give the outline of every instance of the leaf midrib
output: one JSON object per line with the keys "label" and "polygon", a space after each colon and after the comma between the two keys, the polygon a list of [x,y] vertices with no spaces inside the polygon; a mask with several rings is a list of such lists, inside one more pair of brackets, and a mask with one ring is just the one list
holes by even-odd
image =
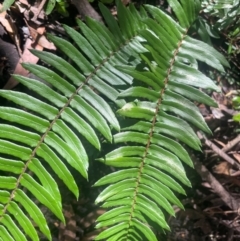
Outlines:
{"label": "leaf midrib", "polygon": [[[28,167],[32,160],[36,155],[36,153],[41,144],[43,143],[45,138],[52,129],[53,126],[60,117],[63,111],[69,106],[71,102],[78,93],[89,81],[93,76],[97,74],[97,71],[101,69],[101,68],[108,60],[126,46],[135,38],[140,34],[136,33],[134,36],[129,39],[125,40],[118,48],[110,53],[109,56],[102,60],[100,64],[96,67],[95,67],[93,72],[85,78],[85,80],[76,90],[69,98],[67,102],[61,109],[56,116],[52,121],[49,126],[45,132],[41,137],[38,143],[34,149],[33,150],[29,158],[24,167],[22,172],[19,176],[16,183],[16,187],[11,191],[10,197],[8,202],[6,203],[1,216],[0,217],[0,223],[2,218],[4,218],[4,214],[6,213],[11,201],[15,198],[15,193],[18,189],[20,185],[21,180],[24,173],[27,172]],[[30,176],[32,172],[30,171]]]}
{"label": "leaf midrib", "polygon": [[138,189],[141,182],[141,178],[145,162],[151,142],[152,137],[154,133],[154,128],[157,121],[157,117],[163,98],[163,96],[166,90],[168,84],[169,78],[171,72],[176,59],[177,55],[185,37],[187,36],[188,28],[185,33],[182,35],[182,39],[179,41],[176,49],[173,54],[173,57],[170,63],[170,66],[167,72],[167,76],[165,77],[163,87],[160,92],[159,94],[160,96],[157,102],[157,103],[154,116],[152,122],[152,126],[151,126],[147,142],[145,149],[145,151],[142,158],[142,162],[140,163],[139,170],[137,178],[136,185],[133,197],[132,205],[130,213],[130,217],[128,223],[127,233],[125,241],[129,239],[128,238],[131,228],[131,221],[133,217],[133,214],[135,209],[137,196],[138,194]]}

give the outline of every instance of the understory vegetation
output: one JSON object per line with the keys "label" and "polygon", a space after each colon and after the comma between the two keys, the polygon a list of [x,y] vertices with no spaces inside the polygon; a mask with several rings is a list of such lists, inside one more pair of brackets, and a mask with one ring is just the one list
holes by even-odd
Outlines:
{"label": "understory vegetation", "polygon": [[[172,226],[174,240],[181,240],[181,235],[177,237],[172,218],[190,207],[199,205],[194,199],[192,184],[197,187],[201,181],[195,181],[200,176],[212,193],[218,195],[225,205],[221,212],[228,206],[236,216],[237,202],[212,175],[208,169],[213,168],[198,160],[208,155],[202,147],[208,146],[230,166],[235,174],[239,167],[237,154],[228,160],[225,151],[212,148],[214,144],[209,142],[212,135],[218,133],[222,110],[228,113],[220,99],[221,94],[230,100],[233,111],[229,120],[231,133],[236,132],[239,120],[239,93],[235,88],[239,74],[239,23],[240,5],[238,1],[169,0],[165,1],[90,1],[93,5],[86,1],[65,1],[50,0],[37,3],[5,0],[2,6],[2,14],[8,14],[14,20],[14,14],[24,16],[21,24],[27,26],[32,37],[33,30],[36,37],[27,51],[19,40],[27,42],[25,34],[12,35],[19,52],[19,62],[11,79],[5,65],[2,69],[2,81],[0,113],[0,240],[6,241],[47,240],[107,240],[111,241],[150,240],[166,240]],[[85,11],[76,21],[71,18],[72,5]],[[236,231],[228,222],[225,226],[233,231],[228,240],[234,240]],[[219,240],[210,238],[211,230],[198,240]],[[41,14],[46,25],[46,34],[42,31]],[[60,18],[61,26],[49,27],[51,21],[56,24]],[[182,240],[196,240],[185,233]],[[207,223],[205,214],[197,219]],[[2,25],[10,32],[7,23],[1,20]],[[208,196],[200,191],[201,200]],[[218,170],[221,163],[219,158],[216,163]],[[231,137],[225,139],[225,143],[235,138]],[[87,221],[90,212],[92,222]],[[37,12],[33,12],[33,5]]]}

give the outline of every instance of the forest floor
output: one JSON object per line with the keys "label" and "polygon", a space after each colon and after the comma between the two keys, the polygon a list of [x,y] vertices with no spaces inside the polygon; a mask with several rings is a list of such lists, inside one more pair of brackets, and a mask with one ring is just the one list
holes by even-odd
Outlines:
{"label": "forest floor", "polygon": [[[221,41],[214,41],[214,46],[228,58],[231,66],[223,75],[210,69],[203,69],[205,73],[213,79],[222,89],[222,93],[211,93],[212,97],[218,104],[219,108],[210,108],[203,105],[199,105],[200,110],[213,133],[213,136],[205,136],[199,131],[198,135],[202,142],[202,153],[190,152],[195,165],[195,170],[189,168],[185,169],[193,187],[187,190],[188,197],[181,197],[185,210],[175,209],[177,218],[168,218],[172,232],[165,235],[159,234],[159,240],[186,241],[231,241],[240,240],[240,212],[238,208],[240,201],[240,124],[232,119],[238,112],[234,109],[233,98],[240,95],[240,62],[239,53],[227,57],[225,41],[227,41],[226,34],[221,33]],[[8,11],[0,14],[0,88],[7,89],[18,89],[18,83],[11,77],[11,73],[29,76],[28,72],[20,66],[22,62],[38,63],[38,59],[28,51],[32,48],[40,50],[56,51],[55,46],[46,39],[45,32],[65,36],[61,24],[65,23],[75,28],[75,18],[89,16],[101,19],[98,13],[96,0],[91,8],[86,1],[72,1],[67,8],[67,12],[60,14],[56,11],[47,17],[41,7],[45,1],[37,1],[17,0],[15,5]],[[77,202],[72,195],[63,188],[64,213],[66,218],[66,227],[46,211],[46,215],[50,221],[50,224],[54,241],[71,241],[75,240],[87,241],[92,240],[96,232],[94,228],[96,218],[105,210],[93,205],[98,190],[90,189],[93,183],[81,182],[82,195]],[[90,174],[100,177],[105,170],[99,165],[99,172]],[[108,6],[115,15],[114,4]],[[80,2],[85,2],[85,7],[80,6]],[[130,1],[124,1],[125,5]]]}

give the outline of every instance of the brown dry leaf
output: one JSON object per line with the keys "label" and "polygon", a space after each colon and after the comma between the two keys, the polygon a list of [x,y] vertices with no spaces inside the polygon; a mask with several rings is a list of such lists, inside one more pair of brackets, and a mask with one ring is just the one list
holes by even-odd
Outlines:
{"label": "brown dry leaf", "polygon": [[[20,48],[20,39],[18,33],[17,28],[14,22],[11,17],[7,15],[6,11],[5,11],[1,13],[0,14],[0,22],[4,27],[15,44],[18,50],[20,57],[22,53],[22,52]],[[0,9],[2,8],[2,4],[0,4]]]}
{"label": "brown dry leaf", "polygon": [[[90,227],[94,225],[96,221],[97,218],[101,215],[106,212],[106,210],[101,208],[97,208],[91,212],[86,216],[79,221],[79,225],[86,230]],[[107,228],[105,227],[95,230],[92,230],[88,232],[84,233],[84,235],[81,240],[84,241],[89,241],[94,240],[95,237],[101,232]]]}
{"label": "brown dry leaf", "polygon": [[77,231],[76,223],[76,219],[74,211],[72,207],[72,205],[64,205],[64,215],[66,220],[66,224],[65,226],[62,222],[60,225],[59,235],[58,240],[61,241],[72,241],[76,240],[76,229]]}
{"label": "brown dry leaf", "polygon": [[[21,63],[26,61],[30,63],[37,63],[38,59],[38,57],[37,57],[28,50],[32,48],[32,40],[28,39],[27,40],[25,45],[25,49],[22,55],[22,58],[20,58],[18,63],[14,71],[14,74],[17,74],[23,76],[28,76],[29,71],[28,71],[22,67]],[[4,89],[13,89],[18,83],[12,76],[8,81],[3,88]],[[38,45],[34,48],[38,50],[43,50],[43,47]]]}
{"label": "brown dry leaf", "polygon": [[[6,18],[7,13],[6,12],[6,11],[2,12],[0,14],[0,23],[4,26],[6,30],[9,34],[11,37],[14,33],[14,29],[15,31],[16,27],[14,27],[10,21],[10,19],[8,18]],[[0,4],[0,8],[2,8],[2,4]]]}
{"label": "brown dry leaf", "polygon": [[234,116],[235,111],[233,109],[229,109],[226,107],[232,104],[229,103],[225,105],[223,104],[219,104],[219,108],[223,113],[227,113],[227,114],[232,116],[233,114]]}
{"label": "brown dry leaf", "polygon": [[213,169],[214,173],[221,174],[229,176],[230,174],[231,165],[227,162],[221,162],[220,164],[216,165],[215,165]]}
{"label": "brown dry leaf", "polygon": [[215,142],[222,146],[223,149],[226,145],[222,142],[216,139],[214,139]]}
{"label": "brown dry leaf", "polygon": [[47,49],[56,50],[56,49],[55,45],[51,42],[50,43],[44,35],[41,35],[38,39],[37,44],[42,46],[43,47]]}
{"label": "brown dry leaf", "polygon": [[19,9],[17,10],[21,13],[23,13],[28,10],[30,6],[26,0],[22,0],[15,2],[15,5],[14,5],[16,9]]}
{"label": "brown dry leaf", "polygon": [[240,163],[240,154],[238,153],[233,153],[234,158]]}
{"label": "brown dry leaf", "polygon": [[27,0],[18,0],[19,2],[25,5],[29,6],[29,4]]}
{"label": "brown dry leaf", "polygon": [[47,49],[56,50],[56,48],[54,44],[48,41],[44,34],[45,30],[45,27],[41,27],[37,26],[33,23],[32,23],[25,21],[27,26],[28,26],[30,34],[34,41],[34,45],[37,45],[35,44],[42,46],[42,47]]}
{"label": "brown dry leaf", "polygon": [[92,211],[86,216],[79,221],[80,224],[82,228],[86,229],[90,227],[90,226],[94,224],[97,218],[98,217],[104,213],[106,212],[106,210],[101,208],[98,208]]}
{"label": "brown dry leaf", "polygon": [[212,108],[211,106],[211,109],[212,113],[216,120],[217,119],[221,119],[225,116],[219,108]]}

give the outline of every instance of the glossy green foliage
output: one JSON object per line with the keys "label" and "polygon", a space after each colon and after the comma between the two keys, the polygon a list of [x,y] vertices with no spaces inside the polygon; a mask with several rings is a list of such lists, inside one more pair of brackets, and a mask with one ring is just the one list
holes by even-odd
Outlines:
{"label": "glossy green foliage", "polygon": [[[49,15],[50,14],[51,14],[54,9],[55,8],[58,12],[64,16],[68,16],[68,13],[66,9],[68,6],[68,4],[66,0],[47,0],[45,7],[45,14]],[[7,10],[14,4],[15,0],[4,0],[3,3],[2,9],[0,9],[1,13],[2,12]]]}
{"label": "glossy green foliage", "polygon": [[[118,17],[117,21],[104,5],[99,5],[107,26],[88,18],[85,23],[78,21],[80,33],[65,25],[64,28],[74,44],[56,36],[48,35],[49,39],[70,59],[70,63],[49,52],[31,51],[51,68],[24,63],[24,67],[38,77],[45,80],[46,84],[26,77],[14,76],[18,81],[37,94],[32,96],[21,92],[5,90],[0,90],[0,96],[14,102],[13,107],[0,107],[0,170],[2,174],[0,178],[0,239],[5,241],[12,240],[39,240],[38,229],[51,241],[51,236],[47,223],[39,207],[31,199],[32,195],[42,204],[49,208],[64,223],[60,193],[56,182],[45,167],[45,162],[78,198],[79,192],[73,176],[69,170],[69,164],[86,178],[88,173],[88,154],[85,149],[85,143],[91,143],[93,150],[101,150],[101,137],[119,146],[101,159],[105,164],[121,168],[116,172],[108,175],[99,180],[94,186],[109,185],[95,201],[113,209],[99,217],[97,227],[108,227],[95,239],[114,240],[157,240],[151,226],[152,222],[158,225],[160,229],[169,229],[164,216],[165,211],[174,216],[172,204],[183,207],[174,192],[185,194],[182,184],[190,186],[183,167],[182,162],[192,166],[191,160],[183,144],[200,151],[200,142],[191,126],[209,133],[210,131],[193,102],[200,102],[215,107],[214,102],[198,88],[204,88],[218,91],[218,87],[207,77],[198,70],[197,64],[200,60],[220,71],[224,71],[223,65],[227,66],[227,62],[222,55],[206,44],[187,35],[188,31],[198,14],[200,4],[195,0],[168,0],[179,21],[174,20],[164,12],[154,6],[146,6],[138,12],[132,4],[127,10],[118,0],[117,5]],[[133,123],[121,130],[117,115],[121,115],[123,123],[129,118],[133,119]],[[112,106],[119,107],[118,113],[114,113]],[[112,137],[112,128],[118,133]]]}
{"label": "glossy green foliage", "polygon": [[207,133],[211,133],[194,102],[204,103],[211,106],[216,106],[213,100],[197,88],[209,89],[219,91],[218,87],[206,76],[198,70],[197,63],[201,61],[220,71],[224,71],[223,66],[229,66],[224,57],[211,47],[200,41],[188,36],[188,31],[199,13],[199,1],[187,1],[167,0],[178,18],[176,22],[164,12],[153,6],[144,6],[150,17],[143,22],[148,26],[140,34],[145,40],[142,45],[149,51],[140,55],[144,63],[136,67],[128,66],[118,66],[119,70],[128,74],[134,78],[133,85],[120,93],[119,98],[128,101],[118,112],[123,118],[132,118],[132,124],[126,127],[119,133],[114,136],[114,142],[120,146],[99,160],[104,163],[122,169],[103,177],[94,186],[108,185],[96,199],[96,203],[103,203],[103,207],[113,208],[98,218],[98,227],[109,226],[95,239],[112,241],[123,240],[158,240],[150,227],[152,223],[160,229],[170,230],[165,218],[166,213],[174,216],[173,204],[184,208],[174,192],[185,194],[181,185],[192,186],[186,176],[182,163],[183,162],[192,167],[191,159],[182,144],[200,151],[200,142],[193,129],[194,127]]}
{"label": "glossy green foliage", "polygon": [[69,14],[66,8],[68,7],[68,2],[65,0],[48,0],[45,8],[45,12],[47,15],[51,14],[54,9],[54,8],[61,14],[66,17],[69,15]]}
{"label": "glossy green foliage", "polygon": [[6,11],[8,9],[12,6],[15,0],[4,0],[2,5],[2,9],[0,9],[0,12]]}
{"label": "glossy green foliage", "polygon": [[[69,165],[78,171],[83,177],[88,178],[88,157],[83,143],[89,142],[94,150],[101,150],[100,138],[104,137],[108,142],[112,142],[111,128],[120,131],[120,125],[110,105],[121,107],[125,104],[125,100],[116,100],[119,93],[118,89],[132,82],[132,78],[115,67],[117,65],[138,63],[140,60],[139,53],[146,51],[137,39],[137,32],[144,28],[141,17],[133,7],[128,11],[120,4],[117,11],[130,18],[128,23],[123,20],[120,26],[104,5],[100,5],[101,10],[107,21],[113,24],[108,29],[102,24],[92,19],[87,19],[86,23],[78,21],[80,32],[64,25],[66,32],[73,41],[74,45],[61,38],[49,35],[48,38],[72,61],[70,63],[51,53],[32,50],[32,52],[52,68],[48,68],[27,63],[22,64],[26,69],[45,81],[45,83],[21,76],[14,76],[17,80],[31,90],[34,96],[16,91],[0,90],[0,96],[15,103],[11,106],[0,106],[0,169],[3,173],[0,177],[0,228],[4,231],[0,231],[0,237],[4,240],[26,240],[25,235],[34,241],[39,240],[35,227],[30,220],[33,220],[43,234],[51,241],[51,235],[47,223],[40,209],[31,199],[29,195],[33,195],[41,203],[50,209],[58,218],[64,222],[62,211],[61,198],[57,184],[45,167],[47,163],[78,199],[79,193],[75,180],[69,170]],[[130,23],[131,31],[125,26]],[[23,188],[29,192],[24,193]],[[127,60],[131,59],[132,63]]]}
{"label": "glossy green foliage", "polygon": [[212,17],[213,20],[207,21],[201,17],[199,20],[199,27],[198,32],[204,41],[211,42],[209,36],[215,38],[220,38],[220,33],[223,33],[227,38],[226,43],[228,47],[228,55],[235,55],[239,54],[240,50],[239,50],[237,42],[239,38],[240,34],[240,0],[218,0],[214,1],[208,0],[203,0],[202,3],[203,11]]}
{"label": "glossy green foliage", "polygon": [[233,96],[232,101],[233,107],[235,110],[239,110],[238,111],[235,115],[234,113],[233,119],[234,121],[239,122],[240,120],[240,115],[239,111],[240,107],[240,99],[239,92],[237,89],[236,93],[233,93],[237,95],[235,96]]}

